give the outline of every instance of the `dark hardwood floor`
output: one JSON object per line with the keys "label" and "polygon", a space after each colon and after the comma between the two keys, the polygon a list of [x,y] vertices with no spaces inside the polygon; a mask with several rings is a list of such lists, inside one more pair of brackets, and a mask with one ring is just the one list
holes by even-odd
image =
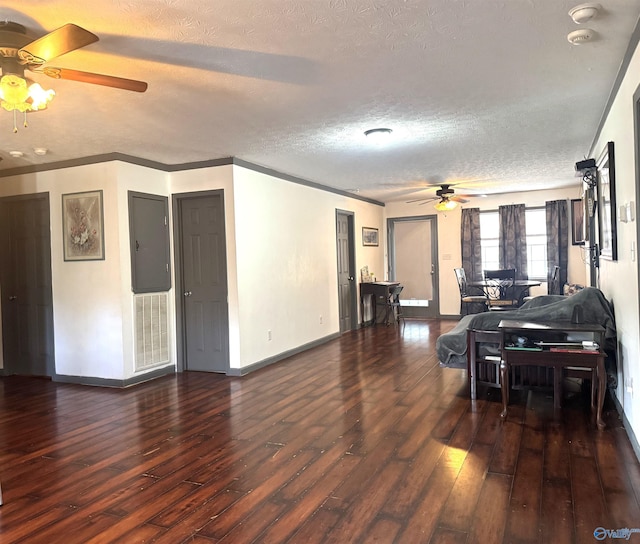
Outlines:
{"label": "dark hardwood floor", "polygon": [[0,543],[13,543],[251,543],[495,543],[595,543],[594,529],[640,528],[640,466],[610,399],[605,406],[606,430],[597,432],[589,414],[588,395],[570,393],[560,419],[554,421],[551,394],[514,394],[508,420],[500,421],[500,391],[480,388],[478,401],[468,400],[465,371],[439,368],[434,351],[436,338],[455,323],[433,320],[364,329],[239,379],[204,373],[184,373],[122,390],[54,383],[35,378],[5,377],[0,380],[0,477],[5,503],[0,509]]}

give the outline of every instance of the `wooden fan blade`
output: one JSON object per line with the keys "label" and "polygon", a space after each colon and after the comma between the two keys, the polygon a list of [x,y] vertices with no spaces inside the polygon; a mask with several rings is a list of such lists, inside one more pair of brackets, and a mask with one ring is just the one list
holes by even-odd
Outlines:
{"label": "wooden fan blade", "polygon": [[148,86],[146,82],[118,77],[87,72],[53,67],[44,67],[41,72],[52,78],[70,80],[100,85],[138,92],[145,92]]}
{"label": "wooden fan blade", "polygon": [[56,57],[98,41],[98,37],[92,33],[74,24],[68,24],[45,35],[26,45],[17,52],[20,59],[28,64],[42,64]]}
{"label": "wooden fan blade", "polygon": [[456,195],[448,197],[450,198],[448,199],[451,200],[461,203],[465,203],[469,202],[469,200],[461,197],[462,196],[454,196]]}

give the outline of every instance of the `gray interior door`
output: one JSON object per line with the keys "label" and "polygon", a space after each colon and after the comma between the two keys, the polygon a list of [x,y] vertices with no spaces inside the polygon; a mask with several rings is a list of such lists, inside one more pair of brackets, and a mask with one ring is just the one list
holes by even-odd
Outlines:
{"label": "gray interior door", "polygon": [[52,376],[55,371],[51,260],[49,194],[23,196],[0,199],[1,247],[0,283],[2,295],[2,326],[5,373],[41,376]]}
{"label": "gray interior door", "polygon": [[179,289],[182,296],[182,316],[184,335],[185,370],[217,372],[227,372],[229,368],[227,282],[223,195],[220,190],[203,196],[179,197],[180,260],[181,268]]}
{"label": "gray interior door", "polygon": [[336,211],[336,220],[337,258],[338,276],[339,316],[340,332],[352,331],[357,325],[357,301],[354,278],[355,258],[353,247],[354,227],[353,229],[354,217],[351,212]]}

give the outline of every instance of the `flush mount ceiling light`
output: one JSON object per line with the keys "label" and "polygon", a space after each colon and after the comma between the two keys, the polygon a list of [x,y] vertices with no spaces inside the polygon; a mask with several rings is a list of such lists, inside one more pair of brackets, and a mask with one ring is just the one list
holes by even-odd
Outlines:
{"label": "flush mount ceiling light", "polygon": [[375,128],[364,131],[366,138],[376,143],[380,143],[388,141],[389,138],[392,132],[392,129],[386,128]]}
{"label": "flush mount ceiling light", "polygon": [[600,4],[594,3],[585,3],[574,7],[568,12],[570,16],[576,24],[581,24],[585,23],[594,18],[602,7]]}
{"label": "flush mount ceiling light", "polygon": [[34,153],[37,155],[42,156],[46,155],[48,151],[47,148],[40,147],[36,147],[35,149],[34,147]]}
{"label": "flush mount ceiling light", "polygon": [[567,35],[568,41],[573,45],[580,45],[587,42],[591,41],[595,36],[595,32],[591,29],[587,28],[583,28],[572,32]]}
{"label": "flush mount ceiling light", "polygon": [[15,150],[17,151],[9,151],[9,155],[14,158],[20,158],[24,156],[23,152],[19,151]]}

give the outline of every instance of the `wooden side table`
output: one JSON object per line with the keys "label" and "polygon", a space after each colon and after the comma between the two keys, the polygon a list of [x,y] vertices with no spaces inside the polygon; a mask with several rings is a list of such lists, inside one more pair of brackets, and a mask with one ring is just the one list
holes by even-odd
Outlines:
{"label": "wooden side table", "polygon": [[[604,362],[605,354],[602,347],[604,340],[604,327],[592,324],[549,323],[538,323],[514,320],[502,320],[498,327],[502,332],[502,359],[500,364],[502,403],[503,401],[502,419],[507,416],[509,397],[509,368],[513,366],[522,366],[526,365],[552,367],[554,376],[554,411],[559,412],[562,402],[562,377],[565,369],[579,367],[592,370],[592,379],[597,379],[597,399],[595,409],[597,429],[603,429],[605,425],[602,419],[602,410],[604,401],[606,382]],[[597,349],[582,349],[580,340],[574,340],[583,337],[587,341],[593,341],[598,345]]]}

